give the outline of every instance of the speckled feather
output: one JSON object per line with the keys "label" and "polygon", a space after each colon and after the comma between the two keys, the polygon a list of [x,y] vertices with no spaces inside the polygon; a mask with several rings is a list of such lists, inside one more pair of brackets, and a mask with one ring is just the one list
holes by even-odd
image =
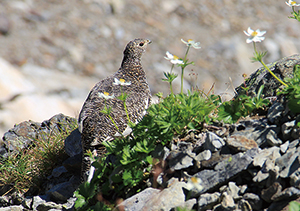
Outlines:
{"label": "speckled feather", "polygon": [[[145,113],[145,110],[150,104],[151,95],[148,83],[147,84],[146,76],[141,64],[141,58],[147,46],[152,41],[141,39],[136,39],[129,42],[124,51],[124,57],[120,69],[113,75],[97,83],[90,92],[81,110],[78,121],[80,126],[79,129],[81,133],[83,150],[84,154],[88,150],[93,151],[99,147],[103,141],[112,140],[118,131],[107,115],[99,111],[103,110],[105,105],[112,108],[110,115],[114,120],[120,131],[123,133],[127,127],[127,118],[123,103],[122,101],[116,98],[110,99],[106,99],[99,97],[99,93],[103,93],[106,92],[117,97],[121,95],[121,85],[113,85],[114,79],[117,78],[118,80],[123,79],[127,82],[131,81],[131,84],[127,86],[122,86],[122,92],[128,94],[126,101],[126,104],[130,120],[133,122],[139,122]],[[87,173],[90,167],[90,163],[89,158],[84,155],[83,159],[82,174],[82,180],[87,180]]]}

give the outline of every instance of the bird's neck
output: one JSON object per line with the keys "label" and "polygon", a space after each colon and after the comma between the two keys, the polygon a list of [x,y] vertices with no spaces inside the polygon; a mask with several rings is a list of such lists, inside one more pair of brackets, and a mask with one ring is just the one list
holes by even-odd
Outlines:
{"label": "bird's neck", "polygon": [[[141,59],[139,58],[133,57],[127,58],[129,57],[124,57],[121,65],[122,73],[124,76],[128,76],[125,78],[133,78],[138,79],[143,78],[145,77],[145,73],[143,69],[141,63]],[[133,70],[134,72],[134,73],[132,72]],[[127,71],[124,71],[125,70]]]}

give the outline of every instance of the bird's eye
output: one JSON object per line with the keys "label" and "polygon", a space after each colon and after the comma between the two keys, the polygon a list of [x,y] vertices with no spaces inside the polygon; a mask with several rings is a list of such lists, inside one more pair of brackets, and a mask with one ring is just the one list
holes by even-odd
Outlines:
{"label": "bird's eye", "polygon": [[140,45],[138,46],[143,46],[145,44],[142,42],[138,44]]}

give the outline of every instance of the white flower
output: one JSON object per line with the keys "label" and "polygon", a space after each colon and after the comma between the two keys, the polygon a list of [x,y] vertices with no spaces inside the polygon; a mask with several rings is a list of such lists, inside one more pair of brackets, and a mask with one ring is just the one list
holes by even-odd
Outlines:
{"label": "white flower", "polygon": [[163,57],[167,60],[168,60],[173,64],[183,64],[184,62],[180,59],[178,58],[180,57],[178,57],[174,55],[173,55],[167,51],[166,53],[166,57]]}
{"label": "white flower", "polygon": [[297,4],[296,1],[289,0],[288,2],[284,2],[289,6],[292,7],[296,6],[300,6],[300,4]]}
{"label": "white flower", "polygon": [[99,91],[98,95],[100,98],[109,99],[111,99],[115,97],[113,93],[113,95],[109,95],[109,93],[107,92],[102,92],[104,93],[100,92]]}
{"label": "white flower", "polygon": [[203,181],[199,178],[195,177],[192,177],[188,179],[186,188],[189,190],[191,190],[195,188],[196,189],[199,191],[202,191],[203,190],[203,186],[200,183]]}
{"label": "white flower", "polygon": [[127,82],[123,79],[119,79],[119,80],[116,78],[114,78],[114,80],[113,85],[117,85],[126,86],[131,85],[131,84],[130,80],[129,82]]}
{"label": "white flower", "polygon": [[181,39],[182,42],[188,46],[191,46],[196,49],[200,49],[201,47],[200,46],[200,42],[195,42],[194,40],[190,39],[187,41],[183,41],[185,40]]}
{"label": "white flower", "polygon": [[261,37],[267,32],[265,31],[260,31],[258,28],[256,31],[252,30],[249,26],[246,33],[246,31],[243,32],[249,37],[251,37],[246,40],[247,43],[256,42],[260,42],[264,40],[265,38],[266,37]]}

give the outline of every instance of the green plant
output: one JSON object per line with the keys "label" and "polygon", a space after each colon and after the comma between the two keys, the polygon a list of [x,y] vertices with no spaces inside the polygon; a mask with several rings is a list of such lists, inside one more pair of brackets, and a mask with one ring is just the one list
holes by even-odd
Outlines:
{"label": "green plant", "polygon": [[251,97],[246,95],[240,95],[238,96],[234,99],[230,101],[224,102],[218,107],[218,111],[217,113],[218,117],[217,120],[222,121],[225,123],[234,123],[240,119],[241,117],[245,117],[254,113],[261,109],[264,110],[266,106],[270,104],[269,100],[265,99],[262,98],[262,92],[264,88],[263,84],[259,89],[257,94],[255,97]]}
{"label": "green plant", "polygon": [[289,211],[299,211],[300,209],[300,203],[296,201],[293,201],[289,203]]}
{"label": "green plant", "polygon": [[294,68],[293,73],[293,77],[291,78],[285,78],[285,82],[289,85],[288,86],[283,88],[283,90],[279,91],[278,94],[283,94],[287,95],[288,101],[288,106],[291,111],[296,114],[300,113],[300,65],[295,65]]}

